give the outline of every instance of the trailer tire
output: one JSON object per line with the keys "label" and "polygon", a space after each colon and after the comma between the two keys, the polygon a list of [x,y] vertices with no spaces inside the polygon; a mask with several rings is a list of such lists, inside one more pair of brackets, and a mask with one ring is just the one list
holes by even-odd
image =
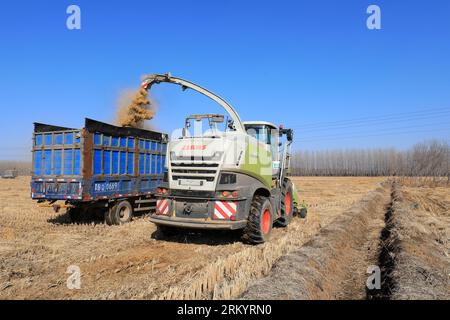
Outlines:
{"label": "trailer tire", "polygon": [[104,214],[104,220],[107,225],[113,225],[113,223],[111,219],[111,216],[112,208],[110,208],[106,210]]}
{"label": "trailer tire", "polygon": [[292,183],[289,179],[285,179],[282,186],[281,199],[281,217],[277,221],[277,225],[283,227],[287,227],[291,222],[294,215],[293,193],[293,188]]}
{"label": "trailer tire", "polygon": [[133,208],[131,204],[127,200],[123,200],[116,203],[108,210],[105,216],[105,222],[109,225],[119,225],[127,223],[131,221],[133,216]]}
{"label": "trailer tire", "polygon": [[243,241],[252,244],[258,244],[263,243],[269,240],[272,231],[273,219],[273,209],[271,205],[270,201],[267,197],[256,195],[253,199],[251,205],[250,211],[247,224],[243,232]]}

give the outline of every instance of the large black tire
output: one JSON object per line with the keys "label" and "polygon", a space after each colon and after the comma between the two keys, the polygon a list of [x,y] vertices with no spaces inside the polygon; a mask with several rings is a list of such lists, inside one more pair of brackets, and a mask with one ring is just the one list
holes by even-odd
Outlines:
{"label": "large black tire", "polygon": [[107,225],[113,225],[112,219],[111,218],[112,212],[112,208],[110,208],[104,212],[104,220]]}
{"label": "large black tire", "polygon": [[281,217],[277,221],[277,225],[282,227],[286,227],[290,224],[292,220],[294,215],[293,194],[293,188],[292,183],[289,179],[285,179],[282,186],[281,197]]}
{"label": "large black tire", "polygon": [[273,223],[273,209],[268,198],[262,196],[256,195],[253,199],[250,210],[246,227],[244,228],[242,240],[246,242],[253,244],[258,244],[263,243],[269,240],[271,235]]}
{"label": "large black tire", "polygon": [[119,225],[127,223],[131,221],[133,216],[133,207],[128,201],[125,200],[118,202],[115,204],[106,212],[105,217],[105,222],[109,225]]}

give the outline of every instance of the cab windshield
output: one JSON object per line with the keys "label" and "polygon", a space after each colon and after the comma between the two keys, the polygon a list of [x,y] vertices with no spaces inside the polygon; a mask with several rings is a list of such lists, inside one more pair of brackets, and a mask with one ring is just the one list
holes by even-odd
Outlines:
{"label": "cab windshield", "polygon": [[[192,138],[199,137],[215,137],[220,136],[223,132],[218,126],[223,126],[224,120],[224,116],[217,114],[206,114],[204,115],[192,115],[186,118],[185,126],[183,136]],[[224,131],[227,129],[224,127]]]}
{"label": "cab windshield", "polygon": [[246,126],[246,133],[255,138],[260,142],[270,145],[271,143],[271,130],[269,127],[265,126]]}

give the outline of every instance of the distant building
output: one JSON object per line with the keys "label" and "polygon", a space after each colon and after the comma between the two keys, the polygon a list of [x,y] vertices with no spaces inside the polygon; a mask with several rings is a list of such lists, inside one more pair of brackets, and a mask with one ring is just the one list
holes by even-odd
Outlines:
{"label": "distant building", "polygon": [[18,175],[18,171],[15,169],[11,169],[13,170],[5,170],[2,175],[1,177],[4,179],[15,179]]}

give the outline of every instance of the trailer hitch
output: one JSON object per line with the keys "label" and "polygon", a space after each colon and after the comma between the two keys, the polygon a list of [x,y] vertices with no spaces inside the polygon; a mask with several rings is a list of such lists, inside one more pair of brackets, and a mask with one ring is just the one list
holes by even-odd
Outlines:
{"label": "trailer hitch", "polygon": [[47,203],[41,203],[37,206],[44,208],[53,208],[54,212],[57,213],[59,212],[61,208],[64,208],[69,209],[74,207],[73,205],[69,204],[55,204],[54,201],[53,202]]}
{"label": "trailer hitch", "polygon": [[184,208],[184,212],[189,215],[192,211],[192,205],[190,204],[185,203]]}

